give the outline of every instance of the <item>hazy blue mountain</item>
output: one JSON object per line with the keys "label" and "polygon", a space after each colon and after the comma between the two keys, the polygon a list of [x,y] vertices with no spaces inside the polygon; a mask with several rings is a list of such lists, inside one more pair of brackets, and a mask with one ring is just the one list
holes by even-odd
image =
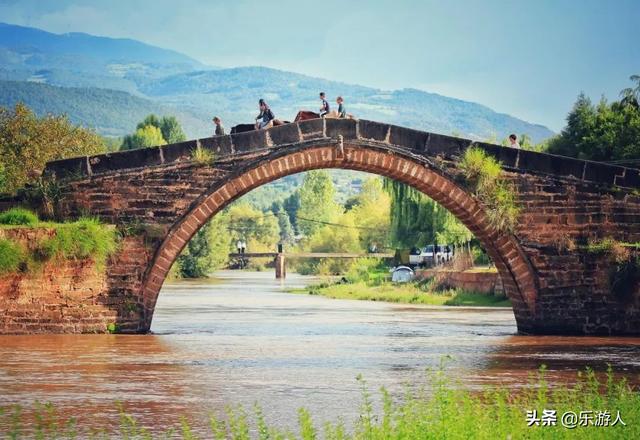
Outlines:
{"label": "hazy blue mountain", "polygon": [[[223,118],[228,128],[238,123],[252,122],[257,112],[257,99],[266,98],[279,119],[291,120],[300,109],[316,110],[319,106],[318,92],[324,90],[330,98],[333,106],[336,95],[342,95],[346,101],[347,111],[360,118],[372,119],[447,134],[455,134],[480,139],[503,139],[510,133],[526,133],[536,142],[553,135],[549,129],[492,110],[486,106],[413,89],[387,91],[262,67],[246,67],[223,69],[208,67],[185,55],[132,40],[101,37],[77,33],[59,35],[36,29],[0,23],[0,80],[22,82],[2,85],[0,100],[4,105],[11,105],[20,99],[34,106],[39,113],[54,112],[68,113],[72,120],[93,126],[104,134],[121,135],[131,130],[137,121],[130,121],[148,109],[160,114],[172,110],[181,120],[189,137],[210,135],[211,128],[210,119],[215,113]],[[28,87],[33,83],[42,83],[71,89]]]}
{"label": "hazy blue mountain", "polygon": [[315,110],[319,107],[318,92],[325,91],[333,106],[336,95],[343,95],[348,112],[357,117],[382,121],[447,134],[457,134],[479,139],[497,138],[502,139],[512,133],[526,133],[536,141],[540,141],[554,134],[548,128],[526,122],[506,114],[498,113],[483,105],[413,89],[386,91],[262,67],[242,67],[238,68],[189,72],[170,76],[143,84],[139,90],[146,95],[176,105],[189,105],[223,117],[234,123],[251,121],[257,112],[257,100],[262,97],[267,100],[278,117],[285,120],[292,119],[299,109]]}
{"label": "hazy blue mountain", "polygon": [[[0,64],[4,69],[18,74],[22,72],[32,74],[32,80],[67,86],[77,86],[72,80],[72,76],[65,77],[59,73],[55,76],[49,77],[52,72],[66,71],[75,72],[76,79],[82,74],[96,75],[93,86],[99,86],[104,77],[124,78],[135,83],[141,78],[153,78],[176,73],[206,68],[203,64],[183,54],[143,43],[135,40],[100,37],[82,33],[55,34],[38,29],[8,24],[0,22]],[[16,77],[7,79],[21,79]]]}
{"label": "hazy blue mountain", "polygon": [[72,122],[96,129],[100,133],[107,136],[121,136],[133,132],[137,124],[149,114],[154,113],[160,115],[175,115],[181,122],[187,133],[204,133],[210,131],[207,123],[191,113],[163,105],[156,101],[138,97],[122,91],[93,88],[66,88],[30,82],[0,81],[0,106],[12,107],[18,102],[24,102],[40,116],[50,113],[55,114],[67,114]]}

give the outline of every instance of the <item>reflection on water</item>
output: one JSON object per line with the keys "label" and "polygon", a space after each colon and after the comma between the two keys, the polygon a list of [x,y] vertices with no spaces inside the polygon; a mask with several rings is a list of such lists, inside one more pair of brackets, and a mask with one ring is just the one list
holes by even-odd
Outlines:
{"label": "reflection on water", "polygon": [[216,281],[165,284],[159,297],[151,335],[60,335],[0,337],[0,405],[11,403],[31,404],[35,400],[55,402],[65,413],[80,416],[80,423],[118,417],[113,401],[123,401],[127,410],[152,425],[174,423],[182,413],[203,421],[210,411],[220,411],[228,404],[261,402],[270,421],[290,426],[297,407],[306,406],[322,420],[342,416],[348,421],[356,415],[361,397],[355,375],[362,373],[373,391],[382,385],[399,394],[404,384],[423,381],[425,368],[438,366],[444,354],[454,356],[449,369],[469,386],[506,382],[517,388],[543,363],[549,366],[551,378],[569,377],[586,365],[605,370],[607,363],[637,382],[640,371],[640,338],[518,337],[511,309],[419,307],[371,302],[333,300],[315,296],[286,294],[282,289],[304,285],[310,279],[291,275],[283,286],[271,273],[220,272]]}

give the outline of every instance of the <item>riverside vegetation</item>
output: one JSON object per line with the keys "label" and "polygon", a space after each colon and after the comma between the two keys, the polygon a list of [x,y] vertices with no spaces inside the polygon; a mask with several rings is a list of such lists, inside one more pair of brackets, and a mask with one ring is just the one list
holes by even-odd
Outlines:
{"label": "riverside vegetation", "polygon": [[[572,383],[550,384],[543,365],[522,389],[512,390],[505,386],[486,387],[481,391],[468,391],[463,385],[452,380],[442,365],[438,369],[427,371],[427,381],[421,385],[407,388],[403,396],[395,397],[382,387],[376,397],[370,392],[364,379],[358,376],[362,392],[360,415],[353,425],[340,419],[318,423],[307,409],[301,408],[290,417],[298,422],[296,432],[269,424],[257,403],[251,412],[241,406],[228,406],[224,414],[211,414],[207,434],[196,428],[196,421],[181,417],[150,430],[144,420],[138,420],[127,414],[123,405],[118,405],[121,420],[118,426],[95,426],[80,428],[77,420],[61,416],[54,405],[35,403],[32,408],[24,408],[17,405],[0,408],[0,433],[11,439],[34,438],[44,440],[66,438],[127,439],[181,438],[190,440],[204,438],[243,440],[254,439],[295,439],[312,440],[323,438],[332,440],[361,439],[548,439],[627,439],[640,437],[640,393],[624,379],[617,379],[612,370],[600,375],[589,369],[578,373]],[[568,411],[578,415],[586,411],[591,415],[565,427],[560,418]],[[540,417],[546,409],[555,411],[557,419],[552,423],[541,423]],[[91,425],[84,419],[81,426]]]}
{"label": "riverside vegetation", "polygon": [[510,307],[511,303],[505,296],[489,295],[441,285],[433,278],[424,279],[401,284],[391,283],[389,273],[385,264],[378,259],[362,258],[352,264],[348,272],[338,281],[328,281],[308,286],[304,288],[291,289],[290,292],[324,296],[328,298],[378,301],[413,304],[455,306],[477,306]]}
{"label": "riverside vegetation", "polygon": [[0,214],[0,230],[4,228],[37,228],[50,229],[54,232],[28,249],[24,245],[8,238],[0,238],[0,275],[4,275],[18,272],[27,272],[38,267],[44,262],[57,259],[83,259],[90,258],[96,263],[96,267],[101,267],[105,264],[107,257],[115,251],[117,244],[117,234],[115,229],[102,224],[96,219],[84,217],[72,222],[65,223],[41,222],[36,215],[29,211],[21,208],[13,208]]}

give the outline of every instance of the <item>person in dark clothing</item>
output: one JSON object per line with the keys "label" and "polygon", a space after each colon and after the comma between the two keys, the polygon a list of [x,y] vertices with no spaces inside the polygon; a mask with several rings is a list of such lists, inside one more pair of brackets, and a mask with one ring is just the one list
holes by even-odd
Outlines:
{"label": "person in dark clothing", "polygon": [[325,97],[325,93],[324,92],[320,92],[319,96],[322,102],[322,104],[320,110],[320,117],[324,117],[330,110],[329,104]]}
{"label": "person in dark clothing", "polygon": [[214,135],[217,136],[221,136],[225,135],[225,130],[221,120],[217,115],[213,119],[213,123],[216,125]]}
{"label": "person in dark clothing", "polygon": [[263,99],[259,99],[259,105],[260,113],[256,119],[256,129],[268,128],[272,122],[276,118],[268,105]]}
{"label": "person in dark clothing", "polygon": [[337,114],[338,118],[346,118],[347,114],[345,108],[343,104],[343,100],[342,96],[338,96],[336,100],[337,105],[338,103],[338,107]]}

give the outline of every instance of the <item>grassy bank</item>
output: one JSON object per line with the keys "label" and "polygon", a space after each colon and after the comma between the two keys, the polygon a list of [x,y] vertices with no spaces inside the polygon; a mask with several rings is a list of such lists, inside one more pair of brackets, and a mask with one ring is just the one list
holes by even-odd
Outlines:
{"label": "grassy bank", "polygon": [[355,282],[329,283],[323,283],[300,289],[293,289],[289,292],[325,296],[330,298],[392,302],[397,303],[455,306],[477,306],[510,307],[511,303],[507,298],[465,291],[461,289],[448,289],[438,290],[433,287],[432,283],[426,282],[414,282],[403,284],[395,284],[388,282],[373,283],[362,281]]}
{"label": "grassy bank", "polygon": [[36,243],[30,246],[9,238],[3,238],[0,234],[0,275],[26,271],[38,267],[44,262],[55,260],[93,259],[98,267],[104,265],[108,256],[116,250],[117,244],[117,235],[114,228],[103,224],[97,219],[83,217],[75,221],[65,223],[45,222],[40,221],[34,213],[21,208],[13,208],[0,214],[0,229],[14,229],[18,228],[52,230],[51,234],[45,235]]}
{"label": "grassy bank", "polygon": [[[0,434],[11,439],[36,438],[44,440],[63,438],[134,439],[171,438],[195,439],[204,438],[243,440],[248,439],[284,439],[297,438],[308,440],[323,438],[332,440],[353,439],[538,439],[621,439],[640,438],[640,394],[623,380],[617,380],[611,372],[600,379],[590,370],[577,375],[575,383],[551,387],[546,380],[543,367],[524,388],[514,391],[502,386],[486,388],[481,392],[471,392],[451,381],[443,370],[428,373],[428,382],[416,389],[408,389],[402,398],[394,398],[384,389],[372,396],[363,380],[358,378],[363,391],[359,417],[351,429],[341,419],[319,425],[310,412],[303,407],[289,417],[299,423],[295,433],[269,424],[257,404],[250,412],[241,407],[228,407],[225,413],[210,416],[208,430],[196,429],[192,420],[178,416],[154,428],[154,434],[144,427],[145,420],[137,420],[121,408],[120,426],[93,426],[89,429],[80,428],[77,419],[61,417],[54,406],[37,404],[32,408],[8,407],[0,409]],[[554,411],[545,417],[541,417],[546,411]],[[90,425],[83,419],[82,426]]]}

